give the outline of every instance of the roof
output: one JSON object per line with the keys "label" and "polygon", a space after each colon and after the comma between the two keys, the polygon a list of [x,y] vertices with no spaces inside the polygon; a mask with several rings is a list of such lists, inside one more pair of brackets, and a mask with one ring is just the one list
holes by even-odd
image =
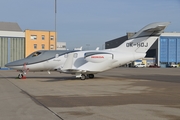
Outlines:
{"label": "roof", "polygon": [[17,23],[9,22],[0,22],[0,31],[22,31],[22,30]]}

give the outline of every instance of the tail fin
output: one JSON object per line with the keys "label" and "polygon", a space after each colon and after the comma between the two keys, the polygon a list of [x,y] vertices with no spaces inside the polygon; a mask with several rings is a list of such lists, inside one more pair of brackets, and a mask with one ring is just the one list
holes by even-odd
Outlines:
{"label": "tail fin", "polygon": [[121,51],[123,51],[134,52],[132,51],[139,53],[146,53],[148,50],[158,38],[164,30],[170,23],[168,22],[161,22],[157,23],[153,23],[146,26],[139,31],[133,36],[131,37],[132,38],[126,41],[122,44],[113,50]]}

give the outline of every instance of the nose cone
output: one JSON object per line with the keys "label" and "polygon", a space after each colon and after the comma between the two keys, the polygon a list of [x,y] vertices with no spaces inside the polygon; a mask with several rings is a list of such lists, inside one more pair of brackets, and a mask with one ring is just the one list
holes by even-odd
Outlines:
{"label": "nose cone", "polygon": [[20,60],[14,61],[6,64],[5,67],[11,68],[15,68],[18,67],[23,66],[24,62],[24,60],[22,59]]}
{"label": "nose cone", "polygon": [[4,66],[6,67],[10,67],[9,68],[16,66],[19,66],[20,64],[16,61],[8,63]]}
{"label": "nose cone", "polygon": [[4,65],[6,66],[4,67],[9,67],[10,65],[10,63],[8,63]]}

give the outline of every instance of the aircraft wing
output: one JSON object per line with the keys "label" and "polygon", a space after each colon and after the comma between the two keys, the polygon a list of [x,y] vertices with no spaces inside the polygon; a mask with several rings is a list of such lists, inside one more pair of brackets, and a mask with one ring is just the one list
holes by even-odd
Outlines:
{"label": "aircraft wing", "polygon": [[76,69],[62,69],[63,72],[73,72],[71,73],[78,72],[82,72],[82,70]]}
{"label": "aircraft wing", "polygon": [[65,73],[73,74],[78,73],[82,73],[80,74],[85,73],[87,74],[88,73],[99,73],[96,71],[91,71],[87,70],[73,69],[61,69],[60,72]]}
{"label": "aircraft wing", "polygon": [[62,69],[71,69],[73,64],[73,59],[74,53],[69,53],[65,62]]}
{"label": "aircraft wing", "polygon": [[76,69],[72,69],[73,63],[74,53],[69,53],[67,56],[67,58],[62,68],[62,69],[59,70],[59,71],[67,73],[85,73],[88,71],[84,70]]}

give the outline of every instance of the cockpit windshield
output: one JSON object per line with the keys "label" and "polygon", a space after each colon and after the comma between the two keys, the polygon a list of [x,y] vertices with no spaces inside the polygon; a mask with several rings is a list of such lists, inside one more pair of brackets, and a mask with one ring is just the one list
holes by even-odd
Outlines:
{"label": "cockpit windshield", "polygon": [[32,57],[35,57],[41,54],[41,52],[37,52],[33,53]]}
{"label": "cockpit windshield", "polygon": [[27,58],[31,57],[35,57],[40,55],[42,53],[38,51],[36,52],[35,52],[29,55]]}

